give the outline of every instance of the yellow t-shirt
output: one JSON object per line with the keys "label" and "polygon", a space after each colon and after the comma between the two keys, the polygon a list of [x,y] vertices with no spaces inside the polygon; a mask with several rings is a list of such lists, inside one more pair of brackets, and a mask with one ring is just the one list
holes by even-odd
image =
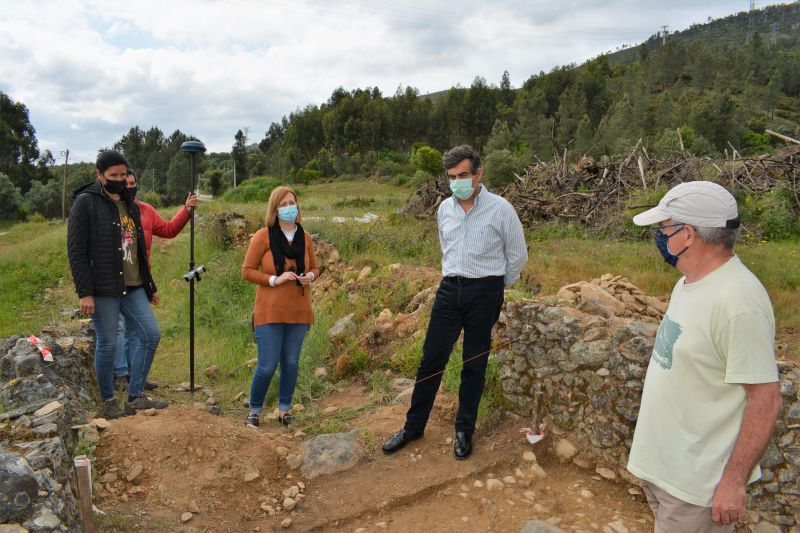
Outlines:
{"label": "yellow t-shirt", "polygon": [[[674,288],[668,310],[660,325],[645,380],[641,404],[627,468],[634,475],[655,484],[673,496],[691,504],[710,507],[715,489],[738,437],[747,399],[742,384],[770,383],[779,380],[774,354],[775,321],[769,297],[758,279],[734,256],[723,265],[697,282],[686,285],[682,277]],[[747,482],[760,478],[760,469],[757,464]]]}

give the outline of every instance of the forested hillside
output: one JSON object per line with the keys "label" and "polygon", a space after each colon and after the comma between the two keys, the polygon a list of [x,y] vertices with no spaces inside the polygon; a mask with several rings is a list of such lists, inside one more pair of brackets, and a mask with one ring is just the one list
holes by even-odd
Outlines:
{"label": "forested hillside", "polygon": [[[743,12],[664,37],[655,36],[638,46],[601,56],[581,65],[568,65],[535,74],[515,87],[506,73],[497,84],[477,76],[469,88],[456,86],[433,95],[421,95],[414,87],[401,87],[392,95],[385,95],[377,88],[335,89],[327,101],[299,108],[267,127],[259,143],[250,142],[241,130],[235,133],[230,153],[211,153],[199,159],[200,189],[216,195],[250,177],[269,175],[296,182],[347,176],[389,176],[398,183],[423,183],[439,172],[441,151],[466,142],[482,151],[491,186],[503,185],[532,163],[558,158],[574,160],[585,154],[600,158],[628,153],[640,140],[649,154],[660,158],[682,150],[693,155],[715,155],[734,150],[744,156],[771,151],[783,143],[764,133],[767,128],[797,138],[800,134],[800,3],[757,10],[752,18]],[[0,218],[24,217],[36,211],[47,217],[61,216],[62,187],[46,185],[66,174],[68,191],[94,178],[91,164],[56,166],[50,151],[40,154],[26,106],[0,93]],[[178,130],[168,136],[155,125],[147,129],[136,126],[110,146],[123,151],[139,174],[143,197],[153,204],[180,202],[188,186],[188,161],[177,149],[190,136]]]}

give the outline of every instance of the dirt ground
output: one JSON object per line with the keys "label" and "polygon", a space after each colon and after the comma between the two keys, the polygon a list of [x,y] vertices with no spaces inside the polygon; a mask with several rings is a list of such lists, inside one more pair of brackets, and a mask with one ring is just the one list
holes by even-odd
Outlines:
{"label": "dirt ground", "polygon": [[[289,465],[293,455],[302,452],[303,418],[289,430],[263,419],[260,429],[245,427],[239,412],[218,417],[190,404],[174,404],[153,416],[138,415],[114,421],[102,434],[95,461],[95,505],[106,514],[99,519],[100,531],[263,532],[283,530],[349,532],[358,531],[517,532],[529,520],[542,520],[571,532],[642,532],[652,530],[652,517],[641,494],[631,494],[629,485],[606,480],[594,472],[559,463],[552,451],[554,435],[533,446],[522,438],[518,429],[526,423],[514,415],[500,413],[482,424],[475,436],[473,455],[466,461],[456,461],[452,452],[453,423],[457,400],[445,391],[439,395],[424,437],[389,457],[379,449],[384,439],[402,426],[407,405],[381,403],[348,422],[349,428],[363,428],[364,457],[349,470],[308,480]],[[370,404],[370,390],[353,384],[321,401],[319,408],[345,409]],[[301,491],[293,510],[279,510],[286,489]]]}

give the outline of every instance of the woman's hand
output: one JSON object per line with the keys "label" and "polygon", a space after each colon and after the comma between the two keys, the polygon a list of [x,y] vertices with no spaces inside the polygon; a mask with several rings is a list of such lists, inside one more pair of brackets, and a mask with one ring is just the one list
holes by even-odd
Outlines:
{"label": "woman's hand", "polygon": [[94,298],[91,294],[80,298],[80,309],[81,313],[87,314],[89,315],[94,314],[95,310],[95,305]]}
{"label": "woman's hand", "polygon": [[197,196],[195,194],[191,193],[190,193],[185,203],[185,207],[188,211],[189,210],[193,207],[197,206],[198,200]]}
{"label": "woman's hand", "polygon": [[313,276],[308,273],[303,274],[297,277],[297,278],[303,286],[307,286],[311,283]]}
{"label": "woman's hand", "polygon": [[299,279],[295,272],[286,271],[275,279],[275,286],[279,286],[288,281],[292,281],[298,279]]}

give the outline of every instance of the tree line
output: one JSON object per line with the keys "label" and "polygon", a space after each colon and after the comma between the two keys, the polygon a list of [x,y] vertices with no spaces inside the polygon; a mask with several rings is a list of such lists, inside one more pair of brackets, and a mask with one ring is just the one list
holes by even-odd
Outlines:
{"label": "tree line", "polygon": [[[269,126],[260,142],[248,144],[247,134],[237,130],[231,152],[206,154],[197,161],[201,190],[218,194],[250,177],[268,175],[295,182],[346,176],[390,176],[398,183],[426,181],[439,172],[437,157],[450,147],[467,142],[483,152],[490,185],[505,184],[530,163],[555,157],[613,157],[627,153],[641,140],[653,155],[667,157],[682,150],[698,155],[716,155],[732,148],[745,155],[774,150],[776,141],[763,133],[768,128],[796,137],[800,131],[800,42],[797,38],[767,41],[758,34],[744,44],[670,40],[663,43],[650,40],[637,47],[638,60],[613,67],[606,54],[580,65],[567,65],[531,76],[515,90],[506,71],[497,85],[477,76],[469,87],[455,86],[446,91],[422,96],[414,87],[401,87],[387,97],[378,88],[352,89],[336,88],[326,102],[298,109]],[[0,216],[8,218],[35,211],[49,218],[61,215],[61,188],[49,183],[63,172],[48,151],[40,153],[26,107],[0,92]],[[192,137],[178,130],[167,136],[156,125],[146,130],[136,125],[111,146],[124,153],[138,173],[142,194],[151,203],[180,203],[188,190],[188,159],[179,150],[181,144]],[[68,191],[94,178],[91,164],[70,165]]]}

